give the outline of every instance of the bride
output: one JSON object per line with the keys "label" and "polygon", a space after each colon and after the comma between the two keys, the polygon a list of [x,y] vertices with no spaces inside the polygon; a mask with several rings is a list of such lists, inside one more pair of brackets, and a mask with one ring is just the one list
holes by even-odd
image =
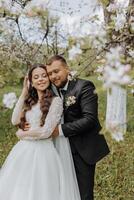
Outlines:
{"label": "bride", "polygon": [[[12,121],[13,125],[19,125],[20,129],[15,133],[21,138],[11,151],[8,156],[0,171],[0,199],[3,200],[80,200],[80,197],[73,164],[69,148],[64,153],[66,159],[66,156],[69,162],[68,165],[65,164],[63,159],[60,158],[60,147],[58,153],[54,145],[51,135],[56,126],[60,121],[62,115],[63,109],[62,100],[58,97],[54,96],[50,88],[50,82],[46,71],[46,67],[41,64],[33,65],[28,74],[28,78],[25,78],[22,93],[14,109],[12,116]],[[27,121],[30,125],[30,129],[25,130],[25,124]],[[27,89],[27,81],[29,81],[29,86]],[[63,141],[63,145],[65,141]],[[61,148],[63,151],[63,147]],[[70,176],[70,178],[66,177]]]}

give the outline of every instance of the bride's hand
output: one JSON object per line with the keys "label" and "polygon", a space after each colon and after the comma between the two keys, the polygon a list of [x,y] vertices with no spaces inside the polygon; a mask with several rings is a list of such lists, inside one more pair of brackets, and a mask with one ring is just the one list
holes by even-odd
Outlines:
{"label": "bride's hand", "polygon": [[22,94],[25,96],[28,94],[29,84],[28,76],[26,75],[24,79],[23,86]]}
{"label": "bride's hand", "polygon": [[59,136],[59,130],[58,126],[56,126],[51,136],[54,138],[57,138],[55,137]]}
{"label": "bride's hand", "polygon": [[16,131],[16,137],[17,135],[18,139],[23,139],[26,135],[27,137],[26,131],[21,130],[23,129],[18,129],[17,133]]}
{"label": "bride's hand", "polygon": [[26,123],[25,121],[23,130],[25,131],[29,131],[29,130],[31,127],[29,123],[27,121]]}

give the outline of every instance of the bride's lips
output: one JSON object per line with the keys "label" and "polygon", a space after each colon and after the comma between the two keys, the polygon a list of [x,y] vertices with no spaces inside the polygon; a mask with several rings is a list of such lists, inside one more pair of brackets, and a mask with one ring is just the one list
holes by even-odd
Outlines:
{"label": "bride's lips", "polygon": [[44,86],[46,84],[44,83],[38,83],[39,86]]}

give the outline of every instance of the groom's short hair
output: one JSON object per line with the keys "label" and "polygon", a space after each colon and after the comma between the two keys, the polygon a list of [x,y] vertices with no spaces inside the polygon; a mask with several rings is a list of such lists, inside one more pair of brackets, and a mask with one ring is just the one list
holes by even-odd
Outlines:
{"label": "groom's short hair", "polygon": [[63,56],[57,55],[53,55],[55,56],[50,57],[47,62],[46,65],[50,65],[55,61],[60,61],[63,65],[67,67],[67,63],[65,59],[66,58],[61,57]]}

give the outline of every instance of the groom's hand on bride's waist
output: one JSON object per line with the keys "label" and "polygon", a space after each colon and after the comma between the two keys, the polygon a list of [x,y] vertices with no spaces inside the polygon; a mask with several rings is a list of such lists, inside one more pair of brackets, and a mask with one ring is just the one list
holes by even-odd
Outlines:
{"label": "groom's hand on bride's waist", "polygon": [[58,126],[56,126],[52,134],[52,137],[56,137],[59,136],[59,130]]}

